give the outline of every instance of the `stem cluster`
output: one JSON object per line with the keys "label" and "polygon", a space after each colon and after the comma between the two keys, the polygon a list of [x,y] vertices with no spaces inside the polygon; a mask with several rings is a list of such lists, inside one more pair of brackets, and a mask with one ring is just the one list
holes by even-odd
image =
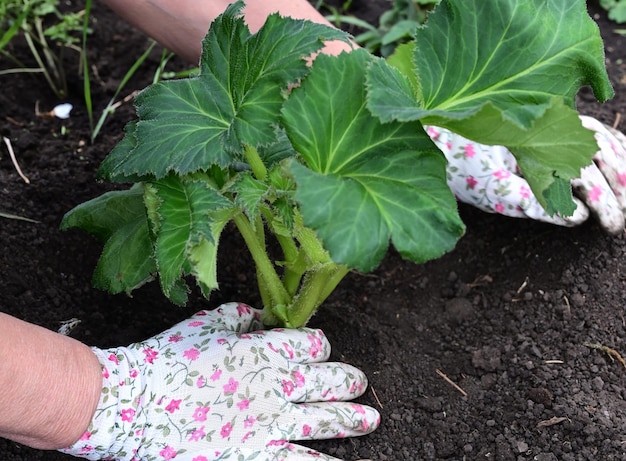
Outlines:
{"label": "stem cluster", "polygon": [[[263,320],[266,325],[282,324],[287,327],[296,328],[305,325],[314,312],[330,294],[349,271],[346,266],[333,262],[314,232],[303,225],[301,217],[298,213],[289,232],[285,232],[285,226],[269,205],[262,205],[257,215],[252,219],[242,212],[238,213],[233,219],[251,254],[256,266],[257,280],[264,307]],[[268,172],[255,147],[246,146],[244,150],[246,161],[250,166],[256,179],[265,182],[268,178]],[[271,261],[266,250],[266,227],[276,238],[283,254],[283,260],[275,263]],[[279,276],[278,267],[283,268]]]}

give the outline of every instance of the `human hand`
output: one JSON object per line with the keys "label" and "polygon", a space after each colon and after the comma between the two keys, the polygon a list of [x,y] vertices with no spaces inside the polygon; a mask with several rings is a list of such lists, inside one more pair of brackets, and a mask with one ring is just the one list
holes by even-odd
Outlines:
{"label": "human hand", "polygon": [[374,431],[381,418],[375,409],[346,401],[362,395],[368,383],[363,373],[350,365],[326,361],[330,354],[330,346],[322,331],[312,329],[252,331],[262,327],[259,312],[244,304],[228,303],[212,311],[202,311],[157,336],[128,347],[103,350],[93,348],[103,367],[103,389],[97,410],[87,431],[73,446],[60,451],[88,459],[205,461],[222,460],[288,461],[336,459],[305,447],[292,444],[291,440],[308,440],[358,436]]}
{"label": "human hand", "polygon": [[514,156],[503,146],[486,146],[466,139],[446,129],[435,127],[426,127],[428,134],[442,151],[448,160],[447,175],[449,185],[459,200],[472,205],[484,211],[515,217],[525,217],[562,226],[576,226],[586,221],[590,214],[594,215],[601,227],[610,234],[618,234],[624,231],[626,206],[626,136],[590,117],[580,116],[583,126],[593,131],[599,148],[593,159],[593,163],[582,170],[580,178],[572,181],[576,210],[571,217],[549,216],[536,199],[527,182],[521,175]]}

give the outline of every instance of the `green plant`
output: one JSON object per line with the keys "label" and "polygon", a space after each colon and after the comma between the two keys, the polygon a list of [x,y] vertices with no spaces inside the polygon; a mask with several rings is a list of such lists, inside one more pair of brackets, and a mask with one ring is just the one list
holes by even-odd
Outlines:
{"label": "green plant", "polygon": [[626,22],[626,0],[600,0],[601,7],[605,9],[608,13],[609,19],[621,24]]}
{"label": "green plant", "polygon": [[[206,297],[218,286],[216,260],[219,238],[227,223],[233,220],[254,258],[266,322],[294,327],[304,324],[350,269],[366,272],[376,267],[391,244],[406,258],[421,263],[452,249],[465,230],[453,196],[446,183],[445,160],[423,129],[422,123],[444,126],[478,142],[503,144],[513,151],[536,196],[550,212],[572,213],[571,181],[589,161],[597,148],[592,133],[583,128],[573,105],[579,86],[589,84],[601,101],[613,95],[603,63],[603,45],[596,24],[588,17],[584,0],[443,0],[424,27],[416,28],[414,42],[401,46],[388,62],[361,49],[334,57],[319,55],[309,67],[303,58],[321,49],[323,40],[348,39],[342,32],[321,25],[272,15],[258,32],[251,35],[240,16],[242,2],[234,3],[213,23],[205,39],[198,77],[157,83],[137,95],[137,120],[126,125],[126,135],[103,162],[99,174],[112,181],[136,183],[128,190],[111,192],[76,207],[63,218],[62,228],[81,226],[106,243],[94,275],[94,285],[115,292],[128,292],[157,276],[164,294],[179,305],[186,301],[188,276],[194,278]],[[265,250],[268,233],[274,235],[284,254],[273,261]]]}
{"label": "green plant", "polygon": [[[0,71],[0,75],[12,73],[42,73],[54,93],[60,98],[67,95],[67,85],[65,71],[65,53],[66,49],[72,49],[80,53],[80,34],[85,32],[82,17],[83,12],[69,13],[61,13],[58,8],[59,0],[4,0],[0,6],[0,54],[14,63],[15,67]],[[19,60],[7,50],[9,44],[16,36],[23,36],[36,63],[37,67],[30,67]]]}
{"label": "green plant", "polygon": [[438,4],[440,0],[394,0],[392,7],[381,15],[378,27],[360,19],[335,10],[327,19],[339,27],[343,24],[353,25],[364,31],[354,37],[354,41],[369,51],[385,57],[390,56],[398,45],[410,40],[416,28],[425,22],[429,12]]}

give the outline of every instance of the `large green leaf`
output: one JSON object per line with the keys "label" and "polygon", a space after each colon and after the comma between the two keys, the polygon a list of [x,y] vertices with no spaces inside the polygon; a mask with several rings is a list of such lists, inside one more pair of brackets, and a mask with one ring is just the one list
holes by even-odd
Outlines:
{"label": "large green leaf", "polygon": [[161,180],[150,182],[145,189],[145,200],[155,236],[155,255],[162,289],[165,295],[170,297],[171,290],[176,288],[185,274],[193,274],[206,294],[217,287],[216,272],[216,258],[219,236],[224,226],[233,215],[229,213],[232,203],[209,186],[207,182],[193,179],[182,179],[176,176],[171,175]]}
{"label": "large green leaf", "polygon": [[199,76],[188,79],[160,82],[141,92],[136,101],[139,119],[132,133],[134,141],[124,146],[124,151],[116,153],[116,161],[108,164],[107,175],[153,175],[160,179],[170,172],[182,174],[206,169],[215,164],[225,167],[240,159],[239,154],[244,144],[256,146],[277,141],[276,125],[280,108],[284,99],[283,92],[307,73],[306,57],[319,50],[326,39],[346,39],[344,32],[319,24],[271,15],[261,29],[255,34],[250,33],[241,16],[242,2],[235,2],[229,6],[225,13],[214,21],[204,41]]}
{"label": "large green leaf", "polygon": [[145,220],[145,209],[142,198],[143,192],[140,184],[136,184],[131,189],[122,191],[111,191],[81,204],[66,213],[62,220],[60,228],[66,230],[75,227],[79,227],[103,241],[107,239],[115,232],[117,228],[142,216]]}
{"label": "large green leaf", "polygon": [[82,204],[67,213],[62,220],[61,229],[66,230],[77,226],[91,233],[105,243],[104,249],[96,267],[93,278],[94,286],[114,293],[129,292],[152,278],[156,270],[145,207],[142,198],[143,192],[140,184],[136,184],[130,190],[109,192]]}
{"label": "large green leaf", "polygon": [[453,248],[464,229],[457,212],[456,203],[446,183],[445,160],[418,123],[381,122],[367,111],[364,70],[373,58],[361,49],[340,58],[321,56],[316,59],[311,73],[284,105],[284,121],[289,138],[304,160],[304,166],[293,159],[287,163],[297,183],[296,197],[306,225],[316,230],[334,261],[364,271],[373,269],[387,251],[390,239],[401,254],[415,261],[432,259]]}
{"label": "large green leaf", "polygon": [[128,175],[123,172],[124,168],[123,165],[137,144],[137,140],[135,135],[137,121],[130,121],[124,128],[125,135],[122,139],[105,158],[101,164],[98,171],[98,176],[116,182],[137,182],[142,180],[136,173]]}
{"label": "large green leaf", "polygon": [[154,260],[152,243],[148,230],[148,224],[144,213],[142,217],[129,222],[119,227],[105,243],[102,254],[94,271],[93,283],[96,288],[102,289],[114,294],[124,292],[129,294],[135,289],[154,278],[156,271],[156,265]]}
{"label": "large green leaf", "polygon": [[[419,85],[417,89],[408,85],[398,88],[398,81],[391,79],[392,88],[405,92],[405,103],[396,109],[402,111],[392,118],[419,119],[434,116],[445,118],[464,118],[474,113],[488,101],[502,112],[505,119],[510,119],[520,126],[528,128],[545,110],[554,96],[562,97],[571,107],[581,85],[591,85],[598,100],[605,101],[613,95],[604,64],[603,43],[597,26],[587,13],[585,0],[444,0],[429,17],[426,27],[417,30],[412,58]],[[387,117],[394,108],[383,85],[376,85],[376,91],[372,93],[371,107],[380,117]],[[414,105],[415,114],[410,118],[405,109]],[[372,78],[385,78],[384,73]],[[401,102],[396,96],[392,102]]]}
{"label": "large green leaf", "polygon": [[[581,85],[590,84],[599,100],[605,100],[613,95],[604,66],[603,45],[597,26],[589,16],[583,0],[444,0],[430,17],[426,27],[417,30],[414,44],[399,49],[389,64],[379,61],[371,66],[368,77],[372,90],[368,108],[383,120],[419,120],[423,123],[448,128],[472,140],[489,145],[504,145],[512,150],[540,203],[550,212],[558,211],[565,215],[573,211],[572,199],[563,200],[563,193],[571,179],[579,176],[581,168],[589,164],[597,146],[591,134],[583,128],[573,109],[574,98]],[[512,44],[522,47],[518,52]]]}

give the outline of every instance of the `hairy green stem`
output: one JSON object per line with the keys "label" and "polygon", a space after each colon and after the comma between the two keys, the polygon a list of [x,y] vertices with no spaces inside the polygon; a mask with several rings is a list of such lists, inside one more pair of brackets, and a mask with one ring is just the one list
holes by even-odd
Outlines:
{"label": "hairy green stem", "polygon": [[266,289],[272,304],[263,306],[269,309],[273,309],[277,305],[287,306],[290,302],[290,298],[266,252],[264,243],[259,242],[255,231],[246,216],[242,213],[239,213],[234,216],[233,220],[239,231],[244,239],[257,267],[257,271],[261,273],[262,277],[258,280],[261,290]]}
{"label": "hairy green stem", "polygon": [[249,145],[244,145],[244,153],[247,163],[249,164],[256,179],[260,181],[264,181],[267,177],[268,172],[256,148]]}
{"label": "hairy green stem", "polygon": [[293,238],[284,234],[278,226],[285,226],[279,221],[278,225],[274,215],[269,207],[262,207],[261,211],[271,231],[277,240],[283,253],[284,263],[283,284],[291,297],[295,295],[301,281],[303,275],[307,268],[305,254],[299,249]]}
{"label": "hairy green stem", "polygon": [[303,226],[299,226],[296,237],[301,247],[306,253],[310,260],[319,263],[327,263],[332,262],[332,260],[315,233],[312,229]]}
{"label": "hairy green stem", "polygon": [[332,274],[330,276],[327,283],[323,289],[320,295],[320,304],[332,293],[341,281],[349,272],[349,268],[344,265],[337,265],[335,268],[335,272]]}
{"label": "hairy green stem", "polygon": [[[270,293],[267,287],[267,283],[264,278],[262,273],[259,268],[258,264],[255,264],[256,274],[258,285],[259,290],[261,297],[262,302],[264,306],[272,306],[272,298]],[[263,223],[261,216],[257,215],[255,220],[255,224],[254,228],[257,241],[260,246],[264,248],[265,246],[265,235]],[[274,324],[276,321],[274,318]],[[268,318],[268,323],[270,320]]]}
{"label": "hairy green stem", "polygon": [[288,326],[294,328],[298,328],[305,325],[317,309],[332,292],[342,278],[349,272],[345,266],[332,263],[328,263],[317,269],[307,272],[299,292],[294,301],[293,305],[288,308],[287,312]]}
{"label": "hairy green stem", "polygon": [[294,260],[288,260],[285,267],[285,271],[283,275],[283,283],[287,291],[292,297],[296,294],[301,282],[303,276],[306,271],[306,256],[304,252],[300,251]]}

